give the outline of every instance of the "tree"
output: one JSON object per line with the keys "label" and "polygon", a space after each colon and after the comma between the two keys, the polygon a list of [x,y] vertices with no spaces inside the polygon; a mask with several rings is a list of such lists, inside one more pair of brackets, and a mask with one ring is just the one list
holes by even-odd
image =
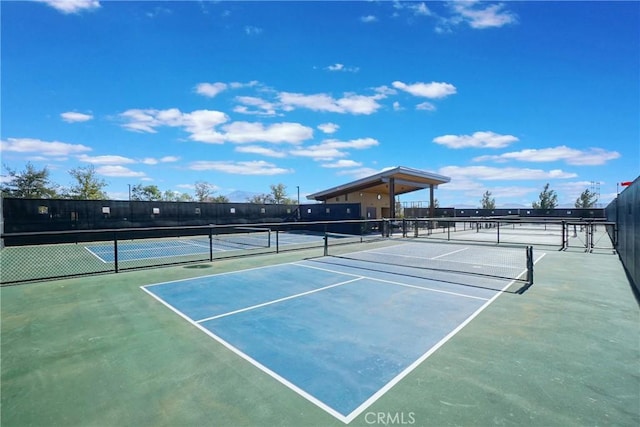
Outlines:
{"label": "tree", "polygon": [[200,202],[223,203],[228,203],[229,199],[225,196],[221,195],[213,196],[215,192],[216,186],[210,183],[202,181],[198,181],[195,185],[195,199]]}
{"label": "tree", "polygon": [[162,193],[156,185],[143,186],[141,183],[132,187],[131,196],[131,200],[140,201],[162,201],[163,197]]}
{"label": "tree", "polygon": [[247,199],[248,204],[249,203],[258,204],[270,204],[271,202],[271,196],[267,194],[257,194]]}
{"label": "tree", "polygon": [[557,195],[554,190],[549,190],[549,182],[544,187],[543,191],[539,195],[539,201],[531,203],[534,209],[554,209],[557,205]]}
{"label": "tree", "polygon": [[12,169],[7,166],[5,168],[10,179],[7,183],[2,185],[2,196],[24,198],[53,198],[57,196],[57,191],[58,185],[50,182],[50,173],[46,166],[40,170],[36,169],[34,165],[28,162],[24,171],[19,172]]}
{"label": "tree", "polygon": [[596,193],[592,192],[588,189],[585,189],[581,194],[576,200],[575,205],[576,208],[591,208],[595,206],[598,200]]}
{"label": "tree", "polygon": [[163,193],[162,197],[162,201],[169,201],[184,202],[193,201],[193,197],[190,195],[186,193],[182,193],[175,191],[171,190],[167,190]]}
{"label": "tree", "polygon": [[484,209],[495,209],[496,205],[495,204],[495,198],[491,198],[491,192],[487,190],[483,195],[481,202],[481,208]]}
{"label": "tree", "polygon": [[223,195],[217,195],[219,196],[210,197],[208,201],[212,202],[213,203],[229,203],[229,198]]}
{"label": "tree", "polygon": [[207,182],[201,181],[195,182],[195,199],[200,202],[207,202],[213,193],[214,193],[215,187],[214,185]]}
{"label": "tree", "polygon": [[70,170],[69,173],[75,181],[75,184],[71,186],[66,195],[68,197],[72,199],[91,200],[103,200],[108,198],[107,194],[102,190],[108,185],[105,181],[97,177],[95,169],[93,165],[75,168]]}
{"label": "tree", "polygon": [[292,199],[288,198],[286,191],[286,186],[282,183],[270,185],[271,193],[267,194],[258,194],[246,200],[250,203],[263,204],[290,204],[292,205],[297,204],[297,201]]}

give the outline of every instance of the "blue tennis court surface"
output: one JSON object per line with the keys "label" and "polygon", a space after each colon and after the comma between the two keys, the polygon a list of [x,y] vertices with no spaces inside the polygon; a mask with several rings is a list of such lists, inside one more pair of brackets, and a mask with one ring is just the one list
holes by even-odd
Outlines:
{"label": "blue tennis court surface", "polygon": [[[347,424],[416,367],[511,285],[509,280],[490,278],[466,278],[467,285],[461,285],[461,278],[452,274],[447,281],[430,279],[397,271],[387,272],[365,269],[357,262],[336,265],[332,256],[291,263],[146,286],[142,288],[177,313],[249,362]],[[441,252],[436,258],[446,257],[449,253]]]}
{"label": "blue tennis court surface", "polygon": [[[207,237],[193,238],[186,238],[167,240],[144,240],[122,241],[118,242],[118,261],[136,261],[163,258],[176,258],[188,256],[209,254],[210,248],[210,243]],[[211,249],[215,253],[223,253],[233,251],[243,251],[255,249],[266,248],[273,244],[265,235],[250,237],[231,237],[239,241],[230,240],[214,239]],[[311,244],[321,242],[323,237],[319,235],[313,235],[289,233],[280,233],[278,238],[280,246],[300,244]],[[114,246],[112,242],[103,244],[93,244],[84,248],[105,264],[114,262]]]}
{"label": "blue tennis court surface", "polygon": [[[119,260],[124,261],[144,260],[147,259],[176,257],[209,253],[209,245],[207,240],[200,240],[191,239],[185,240],[157,241],[152,244],[134,241],[118,243],[118,252]],[[114,249],[113,244],[105,244],[101,245],[85,246],[87,250],[103,262],[108,263],[114,262]]]}

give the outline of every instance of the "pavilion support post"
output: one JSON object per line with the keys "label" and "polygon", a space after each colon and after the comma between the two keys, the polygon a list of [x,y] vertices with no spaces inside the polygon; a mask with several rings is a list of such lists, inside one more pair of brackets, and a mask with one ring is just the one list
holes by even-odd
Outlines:
{"label": "pavilion support post", "polygon": [[429,214],[430,218],[436,217],[435,216],[435,205],[434,200],[435,202],[434,195],[434,185],[430,184],[429,188],[430,192],[430,197]]}
{"label": "pavilion support post", "polygon": [[389,198],[390,214],[390,218],[393,218],[392,219],[396,217],[395,212],[395,178],[391,177],[389,180]]}

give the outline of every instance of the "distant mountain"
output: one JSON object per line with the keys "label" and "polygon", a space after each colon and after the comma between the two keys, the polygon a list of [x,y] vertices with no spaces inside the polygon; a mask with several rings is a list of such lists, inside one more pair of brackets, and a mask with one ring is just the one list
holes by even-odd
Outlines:
{"label": "distant mountain", "polygon": [[237,203],[245,203],[251,198],[257,195],[262,194],[260,193],[245,191],[237,190],[225,195],[230,200],[230,202]]}

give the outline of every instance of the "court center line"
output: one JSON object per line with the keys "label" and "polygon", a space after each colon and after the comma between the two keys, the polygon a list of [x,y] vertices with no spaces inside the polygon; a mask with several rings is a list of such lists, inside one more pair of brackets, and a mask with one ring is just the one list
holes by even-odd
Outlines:
{"label": "court center line", "polygon": [[447,256],[452,254],[461,252],[469,249],[469,247],[464,247],[464,248],[457,250],[453,251],[443,254],[430,258],[431,259],[437,259],[441,257]]}
{"label": "court center line", "polygon": [[209,248],[209,245],[202,244],[197,242],[193,242],[186,240],[179,240],[178,242],[189,245],[201,248]]}
{"label": "court center line", "polygon": [[[414,285],[398,282],[375,278],[374,277],[358,275],[347,273],[340,271],[307,265],[294,263],[294,264],[302,267],[320,270],[335,273],[359,277],[365,279],[397,285],[402,286],[414,288],[422,290],[452,295],[467,298],[483,300],[487,301],[487,298],[473,296],[465,294],[458,293],[450,291],[446,291],[433,288]],[[444,283],[444,282],[434,279],[424,279],[427,280]],[[344,266],[347,268],[351,268],[358,269],[358,267]],[[393,273],[387,273],[390,274],[395,274]]]}
{"label": "court center line", "polygon": [[339,286],[354,282],[360,280],[364,279],[366,277],[356,277],[356,278],[346,281],[316,289],[274,300],[244,308],[198,320],[194,322],[200,323],[240,313],[267,306],[292,299],[304,296],[322,291]]}

